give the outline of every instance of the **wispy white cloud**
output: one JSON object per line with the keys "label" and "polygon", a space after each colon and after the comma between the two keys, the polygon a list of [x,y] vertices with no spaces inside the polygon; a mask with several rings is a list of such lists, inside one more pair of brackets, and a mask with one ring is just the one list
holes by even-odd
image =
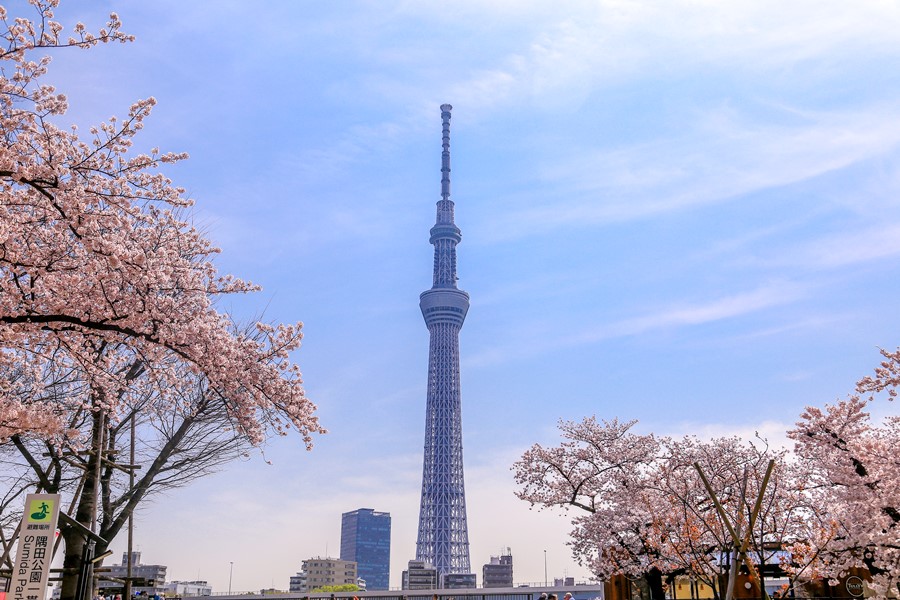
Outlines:
{"label": "wispy white cloud", "polygon": [[717,112],[695,115],[696,121],[686,125],[687,134],[679,138],[665,139],[608,150],[576,149],[543,170],[540,176],[543,184],[554,182],[558,191],[553,197],[528,202],[508,202],[513,206],[525,205],[529,207],[510,213],[508,226],[491,230],[502,236],[522,236],[563,226],[611,223],[645,218],[737,199],[751,193],[804,181],[892,151],[900,144],[900,110],[894,105],[881,105],[856,111],[804,113],[791,125],[762,124],[745,119],[726,108]]}
{"label": "wispy white cloud", "polygon": [[[851,322],[855,315],[844,313],[831,313],[819,315],[811,315],[807,314],[801,318],[793,317],[789,320],[769,327],[765,327],[730,337],[733,342],[756,340],[768,337],[784,336],[792,334],[801,334],[805,332],[811,332],[820,331],[825,328],[834,327],[842,323]],[[786,375],[784,379],[790,379]]]}
{"label": "wispy white cloud", "polygon": [[[599,2],[569,2],[552,6],[539,2],[468,2],[452,6],[402,2],[391,6],[359,5],[358,10],[338,11],[302,23],[299,34],[275,27],[273,35],[258,38],[248,50],[248,63],[281,52],[287,41],[302,48],[304,41],[324,43],[329,36],[343,35],[343,46],[356,51],[344,57],[357,61],[330,90],[337,102],[346,103],[355,98],[397,105],[391,119],[365,128],[351,127],[321,148],[304,153],[300,162],[316,172],[342,168],[392,138],[421,131],[424,114],[431,116],[439,103],[450,100],[466,107],[467,119],[482,120],[523,105],[547,111],[574,110],[584,105],[594,91],[630,81],[672,76],[674,72],[702,72],[712,66],[725,72],[766,73],[768,77],[802,77],[791,66],[821,57],[834,61],[848,61],[854,52],[900,54],[900,44],[894,35],[900,18],[896,7],[877,1],[854,3],[804,1],[792,3],[741,1],[722,3],[681,0],[663,3],[611,0]],[[495,37],[507,41],[486,51],[486,43],[455,45],[452,55],[442,51],[444,39],[464,27],[469,36]],[[215,19],[196,18],[188,24],[168,23],[169,28],[195,36],[221,26]],[[806,73],[804,77],[828,77],[828,68]],[[435,26],[435,37],[414,33]],[[240,9],[232,6],[226,17],[231,20]],[[389,35],[391,45],[378,43]]]}
{"label": "wispy white cloud", "polygon": [[790,282],[778,282],[747,292],[733,295],[698,304],[669,307],[653,313],[629,319],[574,335],[562,342],[567,345],[596,342],[605,339],[643,334],[649,331],[674,327],[695,326],[736,317],[792,302],[802,298],[806,293],[804,286]]}
{"label": "wispy white cloud", "polygon": [[900,222],[891,222],[887,215],[887,222],[861,230],[845,232],[823,237],[804,244],[799,244],[786,249],[777,256],[770,256],[764,261],[770,265],[780,265],[801,266],[806,268],[829,269],[845,267],[895,258],[900,254]]}
{"label": "wispy white cloud", "polygon": [[[874,0],[852,5],[840,2],[817,2],[810,0],[789,3],[742,0],[725,3],[679,0],[663,3],[611,0],[598,2],[567,2],[548,10],[546,3],[468,2],[448,10],[441,6],[407,4],[403,10],[424,21],[492,23],[497,36],[511,36],[513,28],[532,36],[512,53],[487,58],[493,61],[489,69],[448,85],[464,95],[469,106],[495,108],[499,99],[509,102],[529,101],[534,106],[555,109],[580,105],[589,90],[638,78],[650,78],[713,68],[750,74],[767,72],[773,77],[800,77],[794,67],[818,60],[835,64],[876,53],[897,54],[900,50],[895,34],[900,18],[898,7]],[[830,69],[825,65],[819,70],[806,70],[806,77],[828,77]]]}
{"label": "wispy white cloud", "polygon": [[640,335],[659,330],[696,326],[734,318],[794,302],[806,296],[809,290],[803,285],[795,282],[783,281],[769,284],[750,291],[692,304],[682,304],[664,307],[646,314],[614,322],[585,327],[576,333],[561,334],[554,338],[545,336],[539,344],[535,344],[532,338],[517,340],[511,345],[489,347],[464,359],[466,367],[483,367],[531,356],[539,355],[564,348],[593,344],[606,340]]}
{"label": "wispy white cloud", "polygon": [[[674,71],[700,73],[712,67],[726,72],[766,73],[765,77],[829,77],[830,70],[791,73],[792,65],[819,59],[850,61],[854,50],[900,55],[900,45],[894,33],[900,21],[898,8],[879,2],[846,3],[804,1],[793,3],[739,1],[724,3],[679,0],[667,3],[611,0],[600,2],[567,2],[550,10],[543,2],[468,2],[451,7],[400,2],[388,8],[362,5],[357,11],[337,11],[302,25],[301,41],[318,30],[326,32],[367,32],[356,47],[358,67],[349,69],[332,92],[342,104],[356,97],[395,104],[390,119],[364,126],[353,125],[324,143],[278,160],[272,170],[287,169],[303,177],[338,178],[367,156],[388,152],[396,140],[420,133],[425,123],[433,128],[435,106],[449,100],[466,107],[466,120],[482,121],[523,105],[550,112],[576,111],[598,90],[630,81],[670,76]],[[643,218],[716,202],[761,189],[800,181],[883,152],[900,141],[900,115],[895,101],[878,106],[861,106],[857,112],[801,114],[796,124],[760,126],[727,106],[714,113],[682,114],[691,135],[636,144],[617,145],[614,149],[574,148],[539,167],[542,184],[555,183],[556,194],[547,194],[511,217],[511,227],[497,228],[498,235],[521,235],[575,223],[594,224]],[[439,23],[452,32],[454,27],[493,27],[510,42],[485,54],[484,44],[463,45],[441,60],[439,37],[401,35],[388,49],[378,43],[379,36],[395,36],[406,28],[430,27]],[[291,36],[278,29],[275,35],[258,39],[250,52],[255,61],[280,47]],[[199,19],[193,25],[177,25],[193,35],[219,25]],[[228,18],[240,9],[231,5]]]}

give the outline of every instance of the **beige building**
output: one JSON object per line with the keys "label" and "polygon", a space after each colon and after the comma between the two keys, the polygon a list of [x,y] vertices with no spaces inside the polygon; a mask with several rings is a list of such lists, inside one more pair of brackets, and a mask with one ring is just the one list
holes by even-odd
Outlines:
{"label": "beige building", "polygon": [[302,564],[302,571],[305,575],[305,591],[311,591],[323,586],[330,586],[350,584],[357,584],[357,562],[347,561],[331,558],[318,558],[305,559]]}

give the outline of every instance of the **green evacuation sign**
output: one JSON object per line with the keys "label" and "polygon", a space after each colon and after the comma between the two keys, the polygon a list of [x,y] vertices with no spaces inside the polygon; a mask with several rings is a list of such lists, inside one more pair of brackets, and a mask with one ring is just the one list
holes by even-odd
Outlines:
{"label": "green evacuation sign", "polygon": [[19,534],[18,548],[12,572],[11,591],[13,600],[44,600],[49,575],[58,516],[60,498],[59,494],[30,494],[26,497],[25,510]]}

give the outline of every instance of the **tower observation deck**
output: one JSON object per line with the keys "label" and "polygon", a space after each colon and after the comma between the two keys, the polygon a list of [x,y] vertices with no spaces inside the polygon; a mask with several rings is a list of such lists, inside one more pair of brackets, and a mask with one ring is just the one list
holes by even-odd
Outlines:
{"label": "tower observation deck", "polygon": [[440,576],[470,572],[470,564],[463,469],[459,353],[459,333],[469,307],[469,295],[457,288],[456,247],[461,239],[461,232],[454,222],[454,204],[450,199],[450,169],[449,130],[452,106],[444,103],[441,107],[442,133],[441,199],[437,203],[436,225],[430,229],[430,243],[434,245],[433,287],[420,295],[420,307],[430,335],[422,490],[416,553],[416,559],[433,564]]}

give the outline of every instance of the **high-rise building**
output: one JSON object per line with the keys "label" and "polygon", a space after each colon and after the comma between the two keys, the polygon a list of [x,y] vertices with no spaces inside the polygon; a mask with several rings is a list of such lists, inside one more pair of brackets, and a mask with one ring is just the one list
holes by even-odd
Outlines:
{"label": "high-rise building", "polygon": [[459,334],[469,307],[469,295],[457,288],[456,247],[461,239],[461,233],[454,221],[454,204],[450,199],[450,169],[449,130],[452,105],[441,105],[442,135],[441,199],[437,203],[436,224],[430,229],[430,243],[434,245],[433,287],[420,295],[420,307],[430,335],[423,474],[416,559],[434,566],[440,575],[470,573],[470,564],[463,470],[459,352]]}
{"label": "high-rise building", "polygon": [[499,556],[492,556],[489,563],[483,565],[483,569],[482,586],[486,588],[513,587],[513,563],[511,551],[507,548],[507,554]]}
{"label": "high-rise building", "polygon": [[367,590],[389,590],[391,516],[386,512],[378,512],[368,508],[362,508],[342,514],[340,558],[346,561],[353,561],[357,563],[358,576],[366,581]]}

